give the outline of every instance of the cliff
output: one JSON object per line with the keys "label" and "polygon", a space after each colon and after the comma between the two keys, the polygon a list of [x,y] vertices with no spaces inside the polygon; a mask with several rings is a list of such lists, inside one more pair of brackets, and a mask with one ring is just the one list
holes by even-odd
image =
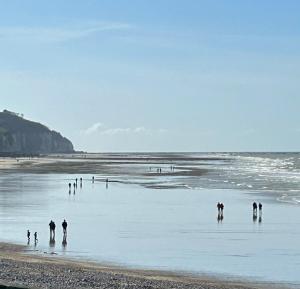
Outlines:
{"label": "cliff", "polygon": [[42,124],[24,119],[21,115],[5,110],[0,113],[0,154],[39,154],[62,153],[70,153],[74,152],[73,144],[59,133],[51,130]]}

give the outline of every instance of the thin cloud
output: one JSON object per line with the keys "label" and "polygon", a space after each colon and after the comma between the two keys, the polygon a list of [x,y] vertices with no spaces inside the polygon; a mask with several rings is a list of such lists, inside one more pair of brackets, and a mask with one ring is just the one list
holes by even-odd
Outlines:
{"label": "thin cloud", "polygon": [[102,123],[98,122],[94,124],[85,130],[84,133],[88,135],[92,134],[100,130],[104,125]]}
{"label": "thin cloud", "polygon": [[146,135],[161,134],[167,132],[167,130],[162,128],[156,129],[152,129],[146,128],[143,126],[136,127],[130,128],[131,127],[123,128],[120,127],[116,128],[111,128],[107,127],[102,123],[99,122],[94,124],[82,132],[87,135],[95,134],[106,135],[110,136],[126,134],[126,135],[130,134],[134,134],[136,135],[141,134]]}
{"label": "thin cloud", "polygon": [[62,42],[87,37],[93,34],[108,31],[115,31],[128,30],[132,26],[126,23],[110,22],[94,22],[80,25],[63,27],[31,27],[27,26],[21,27],[0,27],[0,39],[27,40],[33,41],[50,42]]}

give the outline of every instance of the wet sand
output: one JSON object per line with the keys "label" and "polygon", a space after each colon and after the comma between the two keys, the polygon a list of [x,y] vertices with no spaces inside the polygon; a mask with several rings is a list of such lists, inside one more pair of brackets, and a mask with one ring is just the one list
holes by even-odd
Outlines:
{"label": "wet sand", "polygon": [[[0,158],[0,170],[6,171],[11,171],[15,170],[19,172],[21,171],[29,173],[61,173],[92,174],[90,173],[99,174],[104,173],[109,174],[130,175],[132,167],[136,167],[142,164],[147,166],[152,167],[151,175],[162,175],[156,172],[155,174],[156,167],[166,166],[161,173],[175,176],[181,174],[195,176],[199,176],[206,173],[207,169],[201,169],[187,166],[192,162],[197,161],[218,160],[218,158],[186,158],[178,156],[172,158],[168,156],[167,157],[145,158],[139,158],[134,156],[128,157],[124,156],[120,157],[116,156],[111,156],[107,154],[99,154],[95,155],[91,154],[83,155],[55,155],[30,158]],[[170,172],[169,167],[171,165],[176,165],[178,171]],[[144,170],[140,172],[142,176],[146,175]],[[138,171],[134,170],[133,174],[136,175]],[[184,167],[179,166],[184,165]]]}
{"label": "wet sand", "polygon": [[[273,283],[237,281],[230,277],[222,279],[219,275],[215,278],[205,276],[194,276],[162,271],[146,270],[134,270],[108,265],[80,261],[75,261],[48,255],[42,256],[24,254],[23,249],[28,248],[6,244],[1,244],[0,249],[1,269],[0,284],[15,286],[19,285],[29,288],[202,288],[206,289],[215,288],[245,288],[284,288]],[[72,156],[49,156],[28,159],[24,158],[16,159],[0,158],[0,171],[13,173],[46,174],[96,174],[95,184],[104,181],[103,175],[108,176],[111,182],[142,185],[142,187],[155,189],[178,188],[179,184],[167,186],[165,180],[157,181],[158,177],[202,176],[206,174],[206,169],[201,167],[201,163],[197,168],[190,164],[191,158],[176,157],[170,156],[149,159],[111,156],[103,155],[97,156],[91,155],[86,158],[83,154]],[[238,203],[233,215],[226,215],[227,224],[234,223],[239,212],[240,204]],[[214,272],[211,268],[216,268],[215,255],[207,254],[205,260],[211,263],[209,272]],[[156,172],[157,168],[163,166],[162,174]],[[175,172],[170,171],[170,164],[176,167]],[[110,196],[114,197],[113,187],[110,191]],[[238,241],[229,241],[224,246]],[[226,237],[232,228],[227,232],[224,228]],[[244,274],[242,272],[239,278],[243,279]],[[84,190],[83,199],[88,192]],[[256,236],[266,236],[268,242],[267,235],[261,234]],[[235,204],[233,200],[226,203]],[[214,210],[215,199],[212,202]],[[198,163],[203,159],[197,158]],[[261,279],[251,278],[256,281]],[[211,161],[208,157],[205,161]],[[206,262],[205,268],[209,266]],[[237,269],[238,273],[243,271]],[[105,199],[101,200],[102,205]],[[202,253],[200,258],[204,257]]]}
{"label": "wet sand", "polygon": [[112,266],[107,266],[95,263],[75,261],[53,257],[43,257],[28,254],[23,246],[4,243],[0,243],[0,283],[4,286],[10,286],[20,288],[54,288],[58,289],[63,288],[125,288],[132,289],[143,288],[148,289],[152,288],[163,289],[173,288],[198,289],[246,289],[289,288],[270,283],[251,283],[239,281],[221,280],[215,278],[187,275],[161,271],[147,270],[130,270],[123,268]]}

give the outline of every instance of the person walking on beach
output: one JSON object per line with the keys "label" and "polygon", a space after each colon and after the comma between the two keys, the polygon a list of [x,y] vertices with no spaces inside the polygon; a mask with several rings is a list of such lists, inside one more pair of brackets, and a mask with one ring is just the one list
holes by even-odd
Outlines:
{"label": "person walking on beach", "polygon": [[255,202],[253,202],[253,214],[255,214],[256,216],[257,212],[257,203]]}
{"label": "person walking on beach", "polygon": [[257,203],[255,202],[254,201],[252,205],[253,207],[253,222],[255,223],[257,220]]}
{"label": "person walking on beach", "polygon": [[65,237],[67,234],[67,223],[65,219],[64,220],[62,223],[63,231],[63,236]]}
{"label": "person walking on beach", "polygon": [[220,213],[221,209],[221,205],[219,201],[217,204],[218,213]]}
{"label": "person walking on beach", "polygon": [[223,216],[224,204],[222,202],[220,205],[221,213],[222,217]]}
{"label": "person walking on beach", "polygon": [[38,242],[37,233],[36,231],[34,234],[34,240],[35,244]]}
{"label": "person walking on beach", "polygon": [[27,230],[27,234],[28,244],[30,241],[30,232],[31,231]]}
{"label": "person walking on beach", "polygon": [[262,221],[262,205],[260,202],[258,208],[259,206],[259,223],[263,222]]}
{"label": "person walking on beach", "polygon": [[224,205],[222,203],[218,202],[217,204],[218,214],[217,219],[219,224],[220,221],[223,221],[223,213]]}
{"label": "person walking on beach", "polygon": [[49,224],[50,234],[50,240],[52,237],[52,228],[53,224],[52,226],[53,221],[51,220]]}
{"label": "person walking on beach", "polygon": [[51,220],[49,224],[50,230],[50,239],[55,239],[55,230],[56,226],[54,222]]}
{"label": "person walking on beach", "polygon": [[95,179],[94,175],[92,178],[92,183],[94,183]]}

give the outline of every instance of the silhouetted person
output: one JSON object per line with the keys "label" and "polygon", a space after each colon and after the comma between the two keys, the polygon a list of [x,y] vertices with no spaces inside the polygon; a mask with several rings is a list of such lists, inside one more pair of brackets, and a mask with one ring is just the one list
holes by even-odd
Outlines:
{"label": "silhouetted person", "polygon": [[109,182],[108,178],[106,178],[106,190],[108,188],[108,184]]}
{"label": "silhouetted person", "polygon": [[257,203],[255,202],[253,202],[253,214],[257,214]]}
{"label": "silhouetted person", "polygon": [[50,234],[50,238],[52,235],[52,229],[53,223],[52,225],[53,221],[51,220],[49,224]]}
{"label": "silhouetted person", "polygon": [[68,184],[69,188],[69,191],[71,191],[71,183]]}
{"label": "silhouetted person", "polygon": [[55,239],[55,232],[56,226],[54,222],[53,223],[53,236]]}
{"label": "silhouetted person", "polygon": [[222,216],[223,216],[224,204],[222,203],[221,202],[220,207]]}
{"label": "silhouetted person", "polygon": [[55,239],[55,230],[56,226],[54,222],[51,220],[49,224],[50,230],[50,239],[53,238],[51,239]]}
{"label": "silhouetted person", "polygon": [[77,186],[78,179],[77,178],[75,179],[76,185]]}
{"label": "silhouetted person", "polygon": [[94,183],[95,179],[93,175],[92,179],[92,183]]}
{"label": "silhouetted person", "polygon": [[259,223],[263,222],[262,221],[262,205],[263,204],[259,203]]}
{"label": "silhouetted person", "polygon": [[27,234],[28,244],[30,241],[30,232],[31,231],[27,230]]}
{"label": "silhouetted person", "polygon": [[37,233],[36,231],[34,234],[34,240],[35,244],[38,242]]}
{"label": "silhouetted person", "polygon": [[62,223],[63,231],[63,236],[65,237],[67,234],[67,223],[65,219],[64,220]]}
{"label": "silhouetted person", "polygon": [[221,211],[221,205],[218,201],[217,205],[218,213]]}

